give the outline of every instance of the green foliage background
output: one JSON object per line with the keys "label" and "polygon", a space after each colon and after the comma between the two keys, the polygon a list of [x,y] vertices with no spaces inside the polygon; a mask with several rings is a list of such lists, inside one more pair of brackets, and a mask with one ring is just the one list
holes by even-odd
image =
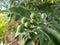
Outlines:
{"label": "green foliage background", "polygon": [[[12,32],[12,35],[15,39],[18,35],[20,39],[21,38],[20,42],[22,42],[19,44],[24,45],[60,45],[60,0],[6,0],[8,1],[4,0],[0,0],[1,4],[0,2],[0,14],[4,14],[8,16],[4,17],[5,18],[8,17],[7,22],[7,23],[5,26],[4,23],[1,23],[6,21],[4,20],[5,19],[1,20],[3,17],[0,16],[1,17],[0,21],[0,30],[1,36],[0,37],[3,37],[1,38],[0,39],[1,44],[0,45],[4,44],[2,45],[8,45],[9,43],[8,41],[7,43],[6,37],[9,35],[7,35],[9,30],[10,31]],[[21,22],[21,21],[23,17],[26,17],[28,21],[26,21],[30,23],[28,24],[26,24],[26,25]],[[31,15],[36,15],[35,19],[33,19],[32,20]],[[25,26],[30,26],[28,28]],[[5,32],[5,37],[4,35]],[[1,26],[2,24],[2,28]]]}

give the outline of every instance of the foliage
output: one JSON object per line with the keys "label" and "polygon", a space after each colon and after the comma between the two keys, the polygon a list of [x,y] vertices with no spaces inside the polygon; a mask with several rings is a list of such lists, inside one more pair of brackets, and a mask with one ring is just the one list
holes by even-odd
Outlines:
{"label": "foliage", "polygon": [[[3,43],[5,44],[6,43],[8,45],[9,43],[8,41],[7,43],[6,37],[9,35],[7,35],[9,30],[10,31],[12,32],[12,37],[17,38],[15,37],[19,37],[21,40],[20,41],[21,43],[19,44],[24,45],[60,45],[60,5],[59,7],[60,3],[60,0],[22,0],[24,1],[20,0],[23,2],[21,4],[19,0],[12,0],[14,1],[10,0],[10,3],[8,3],[12,5],[8,8],[7,7],[3,7],[7,9],[5,10],[0,10],[0,15],[2,12],[2,15],[0,17],[0,34],[1,36],[0,37],[4,37],[2,38],[1,39],[1,43],[5,42]],[[2,2],[4,2],[3,0]],[[4,35],[5,33],[5,37]]]}

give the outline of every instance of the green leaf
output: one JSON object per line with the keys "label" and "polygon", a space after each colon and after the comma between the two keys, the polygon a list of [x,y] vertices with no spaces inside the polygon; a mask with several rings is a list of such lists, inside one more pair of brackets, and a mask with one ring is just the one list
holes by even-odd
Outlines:
{"label": "green leaf", "polygon": [[3,31],[1,27],[0,30],[0,35],[1,35]]}
{"label": "green leaf", "polygon": [[34,32],[30,32],[29,34],[32,40],[35,40],[37,36]]}
{"label": "green leaf", "polygon": [[41,30],[38,30],[37,29],[38,33],[40,40],[40,45],[48,45],[49,40],[45,33]]}
{"label": "green leaf", "polygon": [[9,12],[9,10],[0,10],[0,13]]}
{"label": "green leaf", "polygon": [[16,15],[15,17],[15,21],[18,21],[16,20],[20,19],[20,15]]}
{"label": "green leaf", "polygon": [[43,27],[43,31],[47,34],[55,45],[60,45],[60,34],[51,28],[47,27]]}
{"label": "green leaf", "polygon": [[28,39],[25,41],[25,45],[31,45],[32,39]]}
{"label": "green leaf", "polygon": [[9,9],[11,10],[9,11],[19,13],[20,15],[21,16],[30,17],[28,16],[32,13],[30,11],[22,7],[13,7]]}

